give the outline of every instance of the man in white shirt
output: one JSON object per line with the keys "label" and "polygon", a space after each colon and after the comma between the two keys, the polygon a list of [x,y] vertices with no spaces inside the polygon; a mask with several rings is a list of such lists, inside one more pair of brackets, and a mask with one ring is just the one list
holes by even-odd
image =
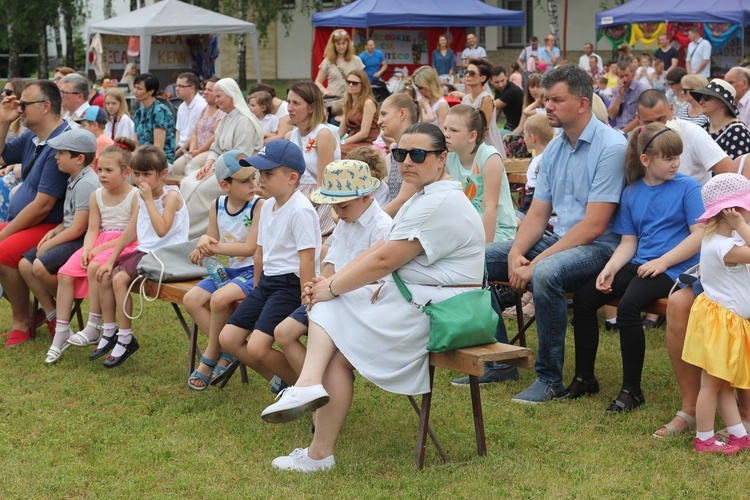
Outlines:
{"label": "man in white shirt", "polygon": [[75,121],[81,118],[88,107],[90,106],[88,102],[89,88],[88,79],[81,75],[76,73],[71,73],[63,78],[59,85],[62,101],[63,118],[68,124],[71,129],[77,129],[81,125]]}
{"label": "man in white shirt", "polygon": [[589,60],[590,57],[595,57],[597,60],[598,71],[601,72],[603,71],[603,63],[602,59],[599,55],[594,52],[594,46],[589,42],[584,43],[584,54],[579,59],[579,67],[589,72],[590,67]]}
{"label": "man in white shirt", "polygon": [[739,114],[738,118],[746,125],[750,125],[750,92],[748,92],[750,85],[750,75],[745,68],[737,66],[730,69],[725,75],[724,79],[734,87],[736,94],[734,102],[739,110]]}
{"label": "man in white shirt", "polygon": [[177,111],[175,142],[177,148],[175,152],[175,159],[182,155],[185,149],[199,117],[207,105],[206,101],[198,92],[200,84],[198,77],[193,73],[187,72],[179,75],[176,81],[175,88],[177,97],[183,100]]}
{"label": "man in white shirt", "polygon": [[710,42],[702,37],[700,33],[701,27],[695,24],[689,29],[688,36],[690,40],[687,51],[686,58],[686,69],[689,74],[701,74],[710,80],[710,60],[712,48]]}
{"label": "man in white shirt", "polygon": [[481,58],[487,59],[487,55],[485,49],[478,45],[477,39],[474,34],[467,34],[467,46],[462,53],[461,60],[462,68],[465,69],[468,67],[468,63],[469,59],[476,58],[478,59]]}

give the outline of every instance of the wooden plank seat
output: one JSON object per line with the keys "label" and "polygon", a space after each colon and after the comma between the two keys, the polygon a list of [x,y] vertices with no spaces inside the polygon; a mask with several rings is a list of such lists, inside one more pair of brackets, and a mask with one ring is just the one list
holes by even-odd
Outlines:
{"label": "wooden plank seat", "polygon": [[480,346],[470,347],[439,354],[431,353],[429,370],[430,386],[430,392],[422,396],[421,405],[417,404],[413,396],[407,396],[419,417],[419,427],[416,446],[415,463],[418,469],[423,469],[424,463],[426,440],[429,434],[445,463],[449,461],[448,457],[429,426],[432,399],[434,374],[435,367],[453,370],[469,375],[472,406],[478,456],[484,456],[487,452],[482,407],[478,379],[484,372],[484,362],[499,361],[525,368],[529,368],[534,364],[531,349],[507,344],[496,343]]}
{"label": "wooden plank seat", "polygon": [[[197,325],[193,322],[188,323],[180,308],[183,304],[183,300],[186,293],[196,285],[200,280],[193,280],[183,282],[163,282],[160,289],[158,282],[150,281],[146,281],[144,285],[144,291],[149,297],[153,297],[158,293],[158,300],[165,301],[170,303],[180,324],[188,337],[190,344],[190,349],[187,368],[188,378],[196,368],[201,352],[197,344],[198,330]],[[248,384],[248,379],[246,367],[240,363],[240,369],[242,382]],[[228,379],[221,384],[222,389]],[[134,287],[135,293],[139,287]]]}
{"label": "wooden plank seat", "polygon": [[[523,311],[522,294],[516,293],[516,299],[515,310],[516,308],[517,334],[510,340],[510,344],[514,344],[518,342],[520,346],[526,346],[526,339],[525,335],[527,330],[532,326],[535,321],[535,315],[528,318],[524,318]],[[643,312],[655,314],[661,316],[666,316],[668,298],[663,298],[656,301],[645,308]],[[510,286],[508,282],[495,281],[491,283],[495,286]],[[616,299],[607,304],[615,307],[619,304],[619,299]],[[565,294],[568,299],[572,299],[574,293]]]}

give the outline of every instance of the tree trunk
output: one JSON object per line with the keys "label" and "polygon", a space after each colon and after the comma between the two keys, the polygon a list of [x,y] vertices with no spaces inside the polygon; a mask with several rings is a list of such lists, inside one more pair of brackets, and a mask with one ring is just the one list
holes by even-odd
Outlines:
{"label": "tree trunk", "polygon": [[40,22],[38,30],[38,43],[39,65],[39,78],[47,78],[49,74],[49,65],[47,43],[47,26],[45,22]]}
{"label": "tree trunk", "polygon": [[62,64],[63,56],[62,40],[62,36],[60,22],[60,18],[61,14],[59,10],[58,10],[57,14],[53,16],[53,31],[55,39],[56,59],[58,67]]}
{"label": "tree trunk", "polygon": [[237,67],[238,77],[237,81],[239,88],[244,90],[247,86],[246,63],[246,34],[242,34],[238,36],[237,43]]}
{"label": "tree trunk", "polygon": [[557,4],[557,0],[548,0],[547,4],[547,8],[549,17],[549,22],[550,34],[554,35],[555,39],[559,41],[559,24]]}
{"label": "tree trunk", "polygon": [[74,46],[73,42],[74,34],[74,24],[73,19],[71,14],[67,14],[64,18],[64,27],[66,34],[66,52],[65,65],[69,67],[74,68],[75,61],[74,56]]}
{"label": "tree trunk", "polygon": [[105,0],[103,8],[103,12],[105,19],[109,19],[113,17],[113,13],[112,0]]}
{"label": "tree trunk", "polygon": [[9,78],[13,78],[20,77],[20,66],[18,44],[12,24],[9,22],[7,26],[9,57],[9,61],[8,68]]}

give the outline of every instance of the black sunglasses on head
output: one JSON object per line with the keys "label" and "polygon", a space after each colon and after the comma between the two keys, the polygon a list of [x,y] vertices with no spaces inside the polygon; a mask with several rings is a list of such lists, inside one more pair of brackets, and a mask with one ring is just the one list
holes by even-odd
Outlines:
{"label": "black sunglasses on head", "polygon": [[411,159],[415,163],[420,164],[424,162],[428,153],[432,153],[437,155],[443,152],[443,150],[433,150],[413,149],[409,150],[401,148],[393,148],[391,151],[394,159],[398,162],[404,162],[408,153]]}

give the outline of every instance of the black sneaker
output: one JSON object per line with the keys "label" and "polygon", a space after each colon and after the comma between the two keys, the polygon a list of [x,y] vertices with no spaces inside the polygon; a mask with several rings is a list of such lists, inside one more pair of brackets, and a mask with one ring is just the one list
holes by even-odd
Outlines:
{"label": "black sneaker", "polygon": [[600,390],[598,382],[596,378],[587,381],[577,375],[571,383],[560,396],[554,399],[576,399],[582,396],[597,394]]}
{"label": "black sneaker", "polygon": [[605,328],[605,331],[608,332],[613,333],[619,331],[619,327],[617,323],[612,323],[608,321],[605,320],[604,324]]}
{"label": "black sneaker", "polygon": [[[478,377],[479,385],[484,385],[496,382],[511,381],[515,381],[519,380],[518,367],[512,366],[497,368],[488,363],[489,364],[485,364],[485,370],[484,374]],[[468,376],[452,380],[451,385],[459,387],[468,387],[470,383]]]}

